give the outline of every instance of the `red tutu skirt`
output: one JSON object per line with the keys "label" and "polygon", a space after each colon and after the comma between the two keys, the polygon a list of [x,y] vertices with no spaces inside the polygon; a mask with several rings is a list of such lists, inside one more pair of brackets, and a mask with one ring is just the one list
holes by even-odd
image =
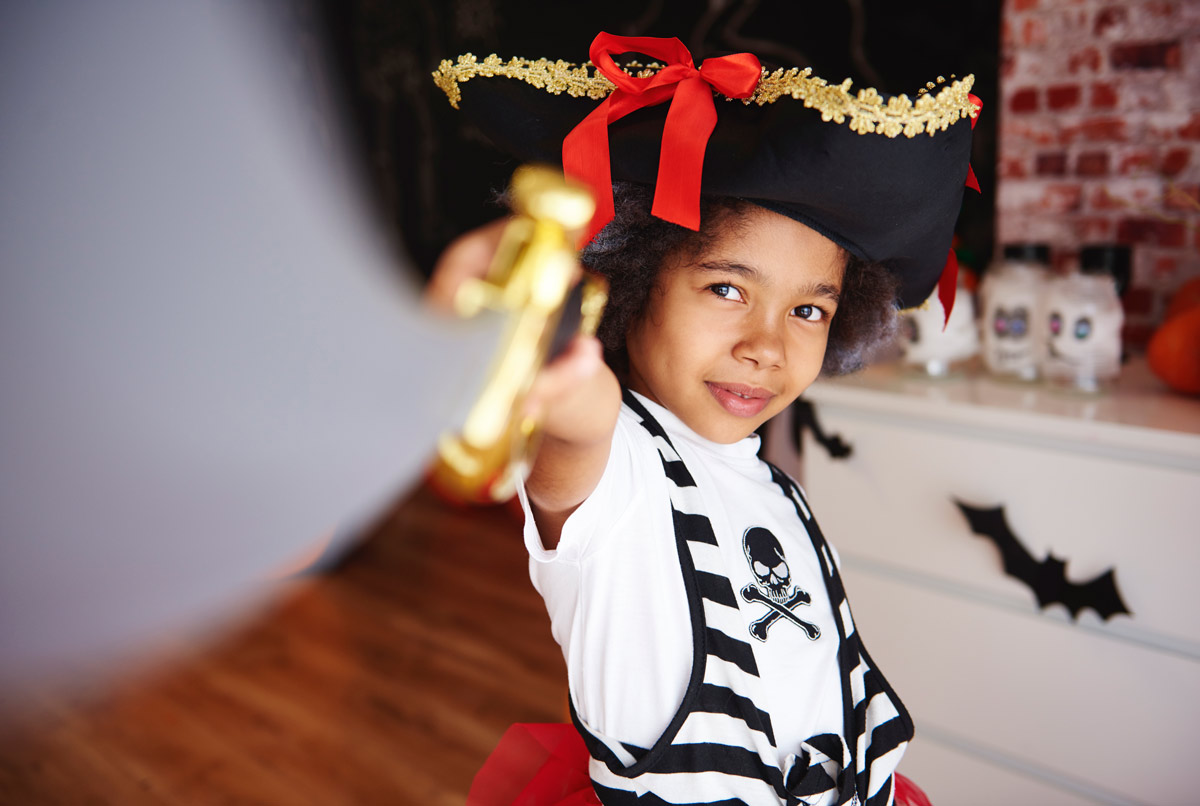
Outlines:
{"label": "red tutu skirt", "polygon": [[[511,726],[475,777],[467,799],[467,806],[600,806],[601,802],[594,792],[588,773],[589,754],[576,729],[570,724],[533,724],[519,723]],[[908,779],[895,774],[895,806],[932,806],[925,793]]]}
{"label": "red tutu skirt", "polygon": [[519,723],[511,726],[475,777],[467,799],[467,806],[598,806],[602,803],[595,794],[588,772],[589,755],[581,737],[572,724],[529,724]]}

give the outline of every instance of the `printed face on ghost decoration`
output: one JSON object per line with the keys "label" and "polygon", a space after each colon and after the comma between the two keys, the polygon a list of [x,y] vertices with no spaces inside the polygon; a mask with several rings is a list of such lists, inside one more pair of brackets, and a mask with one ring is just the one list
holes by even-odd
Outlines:
{"label": "printed face on ghost decoration", "polygon": [[1039,359],[1042,327],[1039,320],[1040,300],[1044,283],[1038,270],[1015,265],[1002,267],[986,273],[981,289],[983,315],[980,321],[982,352],[986,366],[994,373],[1029,378],[1036,376]]}
{"label": "printed face on ghost decoration", "polygon": [[1112,378],[1119,373],[1123,314],[1111,277],[1077,275],[1052,280],[1047,287],[1046,302],[1047,320],[1045,372],[1048,377],[1075,381],[1086,386],[1089,380]]}
{"label": "printed face on ghost decoration", "polygon": [[903,312],[902,322],[904,361],[910,365],[922,367],[931,375],[945,374],[952,364],[975,355],[979,350],[979,342],[976,330],[974,301],[970,292],[960,286],[948,323],[944,316],[944,309],[935,292],[923,306]]}

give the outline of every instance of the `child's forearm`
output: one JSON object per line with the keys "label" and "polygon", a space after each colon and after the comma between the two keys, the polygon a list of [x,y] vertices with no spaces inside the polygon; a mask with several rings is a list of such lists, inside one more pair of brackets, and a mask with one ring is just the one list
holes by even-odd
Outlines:
{"label": "child's forearm", "polygon": [[548,550],[556,547],[566,520],[594,490],[603,472],[612,434],[600,451],[594,451],[592,447],[570,444],[547,438],[526,483],[529,500],[543,546]]}
{"label": "child's forearm", "polygon": [[566,519],[594,490],[604,471],[621,402],[620,387],[615,375],[600,359],[598,343],[588,339],[578,339],[565,354],[547,367],[539,377],[531,396],[532,403],[540,412],[543,438],[526,484],[526,488],[544,545],[548,548],[556,545],[561,528]]}

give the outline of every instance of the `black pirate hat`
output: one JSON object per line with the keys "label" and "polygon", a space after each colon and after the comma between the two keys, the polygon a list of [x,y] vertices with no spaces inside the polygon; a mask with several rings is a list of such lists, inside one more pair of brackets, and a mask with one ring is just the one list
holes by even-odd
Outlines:
{"label": "black pirate hat", "polygon": [[[656,186],[654,215],[696,229],[700,192],[746,199],[805,223],[860,258],[883,263],[900,278],[900,301],[905,308],[923,303],[942,277],[941,293],[949,311],[957,267],[950,246],[965,184],[977,188],[969,164],[971,131],[980,103],[970,92],[973,77],[927,85],[912,100],[906,96],[883,97],[872,88],[851,93],[850,82],[832,86],[806,69],[766,71],[750,53],[707,60],[697,69],[679,39],[599,35],[592,45],[589,64],[465,55],[443,63],[433,77],[450,99],[502,150],[522,160],[558,163],[591,186],[599,198],[591,236],[611,218],[611,182],[614,178]],[[658,60],[647,66],[616,66],[613,54],[640,53]]]}

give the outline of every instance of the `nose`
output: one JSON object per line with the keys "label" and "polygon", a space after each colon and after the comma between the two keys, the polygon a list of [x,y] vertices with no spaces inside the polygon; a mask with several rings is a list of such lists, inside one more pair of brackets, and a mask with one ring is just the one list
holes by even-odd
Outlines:
{"label": "nose", "polygon": [[785,343],[782,325],[770,321],[762,317],[752,317],[745,322],[734,346],[733,353],[738,360],[751,362],[760,367],[782,366],[785,358]]}

